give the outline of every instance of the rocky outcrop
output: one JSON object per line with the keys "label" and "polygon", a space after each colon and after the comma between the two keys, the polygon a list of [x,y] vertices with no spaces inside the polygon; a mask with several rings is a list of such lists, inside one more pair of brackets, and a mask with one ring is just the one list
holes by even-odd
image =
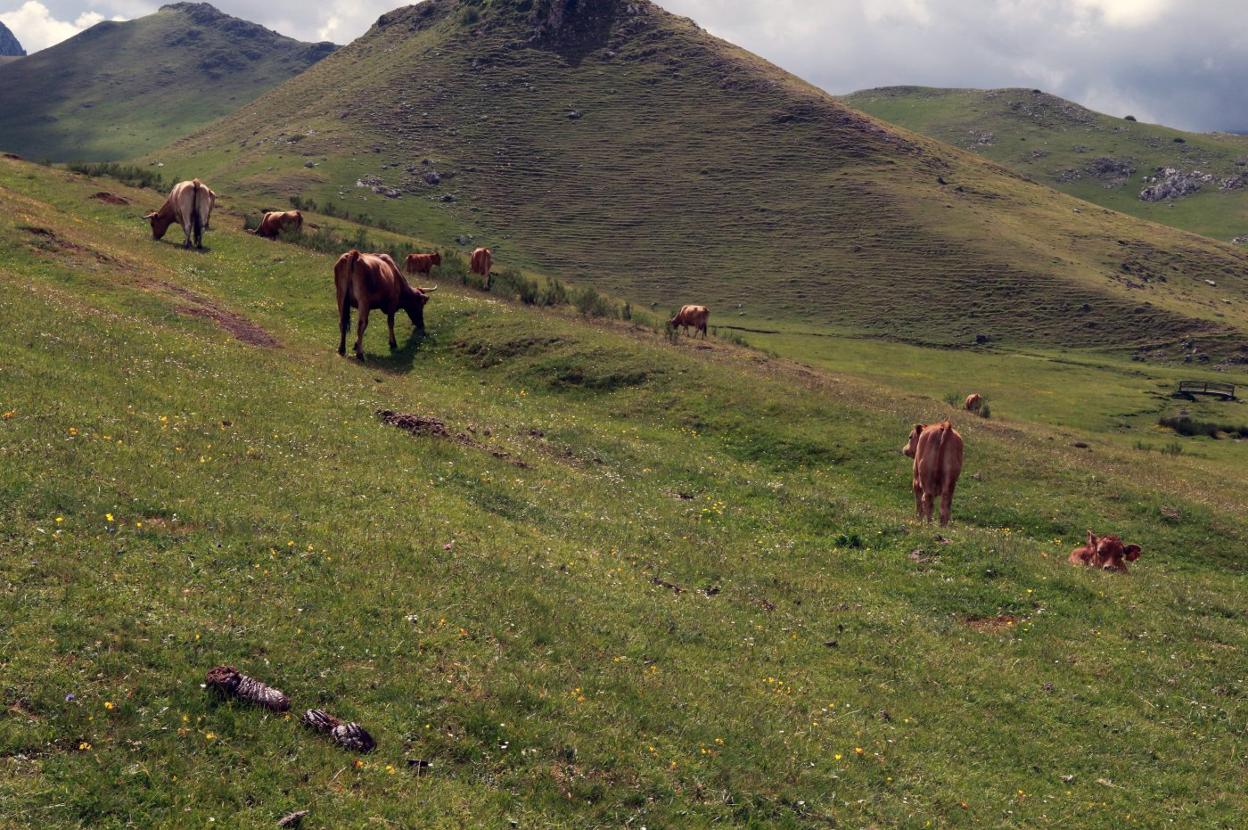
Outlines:
{"label": "rocky outcrop", "polygon": [[1213,175],[1198,170],[1184,171],[1176,168],[1164,167],[1158,169],[1155,175],[1144,180],[1149,185],[1141,191],[1139,199],[1146,202],[1157,202],[1180,199],[1198,193],[1205,184],[1211,183],[1214,179]]}
{"label": "rocky outcrop", "polygon": [[0,57],[24,57],[26,53],[20,43],[11,31],[0,21]]}

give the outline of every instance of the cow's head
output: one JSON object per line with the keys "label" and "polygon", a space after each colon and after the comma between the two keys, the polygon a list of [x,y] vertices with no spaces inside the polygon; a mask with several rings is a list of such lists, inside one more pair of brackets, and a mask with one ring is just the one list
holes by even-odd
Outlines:
{"label": "cow's head", "polygon": [[1112,571],[1127,572],[1126,561],[1136,561],[1139,557],[1142,549],[1137,545],[1124,546],[1120,537],[1112,535],[1099,538],[1097,545],[1097,557],[1103,569]]}
{"label": "cow's head", "polygon": [[431,262],[436,266],[440,266],[442,263],[442,257],[440,252],[435,252],[431,256]]}
{"label": "cow's head", "polygon": [[404,294],[403,301],[403,307],[417,330],[423,334],[425,330],[423,311],[424,307],[428,302],[430,293],[437,290],[437,285],[427,288],[409,286]]}
{"label": "cow's head", "polygon": [[916,423],[910,434],[907,442],[901,450],[904,455],[911,458],[915,458],[919,438],[924,429],[924,425]]}
{"label": "cow's head", "polygon": [[161,240],[174,220],[172,216],[159,211],[148,214],[144,218],[150,222],[151,227],[154,240]]}

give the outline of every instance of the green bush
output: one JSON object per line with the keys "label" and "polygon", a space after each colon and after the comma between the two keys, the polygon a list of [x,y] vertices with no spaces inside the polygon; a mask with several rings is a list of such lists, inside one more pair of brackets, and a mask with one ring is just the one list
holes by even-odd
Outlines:
{"label": "green bush", "polygon": [[154,189],[163,192],[169,188],[162,174],[151,169],[130,165],[123,165],[115,163],[71,163],[66,166],[71,171],[93,177],[107,177],[134,187]]}

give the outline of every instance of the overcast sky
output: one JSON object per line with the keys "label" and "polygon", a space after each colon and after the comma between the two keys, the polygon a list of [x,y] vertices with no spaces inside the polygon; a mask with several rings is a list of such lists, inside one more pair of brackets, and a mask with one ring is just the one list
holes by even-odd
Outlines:
{"label": "overcast sky", "polygon": [[[1041,88],[1110,114],[1135,116],[1187,129],[1248,131],[1248,0],[657,0],[667,10],[691,17],[708,30],[759,54],[834,93],[890,84],[984,87],[1019,86]],[[218,8],[301,39],[346,43],[363,33],[379,14],[394,7],[396,0],[267,0],[263,3],[216,0]],[[154,11],[161,3],[147,0],[0,0],[0,17],[29,51],[45,48],[103,19],[127,19]]]}

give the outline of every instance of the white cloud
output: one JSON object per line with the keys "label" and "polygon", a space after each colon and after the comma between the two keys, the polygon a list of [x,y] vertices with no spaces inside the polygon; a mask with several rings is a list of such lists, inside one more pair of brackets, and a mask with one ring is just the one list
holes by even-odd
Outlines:
{"label": "white cloud", "polygon": [[72,22],[59,20],[54,17],[48,7],[35,0],[28,0],[23,5],[13,11],[0,14],[0,20],[11,30],[28,53],[32,53],[56,44],[104,20],[104,16],[94,11],[83,11]]}
{"label": "white cloud", "polygon": [[1076,8],[1101,16],[1109,25],[1123,27],[1137,27],[1153,23],[1172,7],[1172,0],[1075,0]]}

